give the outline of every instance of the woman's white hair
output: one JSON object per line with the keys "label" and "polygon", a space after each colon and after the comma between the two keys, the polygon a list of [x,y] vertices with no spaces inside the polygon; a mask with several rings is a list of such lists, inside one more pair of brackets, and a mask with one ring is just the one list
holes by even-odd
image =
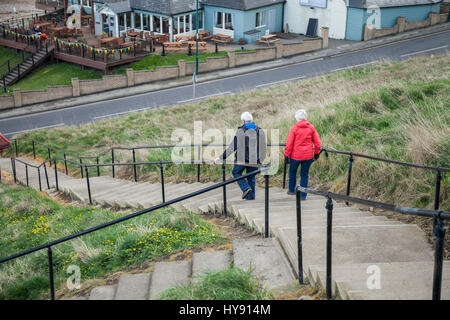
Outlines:
{"label": "woman's white hair", "polygon": [[295,114],[295,119],[298,121],[306,120],[307,118],[307,114],[305,110],[303,109],[299,109]]}
{"label": "woman's white hair", "polygon": [[242,112],[241,119],[242,121],[251,122],[253,121],[253,119],[252,115],[248,112],[244,112],[243,114]]}

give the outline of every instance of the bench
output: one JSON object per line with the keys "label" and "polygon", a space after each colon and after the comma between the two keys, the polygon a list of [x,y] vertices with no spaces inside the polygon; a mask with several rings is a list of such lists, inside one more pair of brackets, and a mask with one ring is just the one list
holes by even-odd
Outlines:
{"label": "bench", "polygon": [[211,39],[212,41],[224,44],[225,45],[229,43],[232,43],[234,39],[229,36],[219,34],[215,34]]}

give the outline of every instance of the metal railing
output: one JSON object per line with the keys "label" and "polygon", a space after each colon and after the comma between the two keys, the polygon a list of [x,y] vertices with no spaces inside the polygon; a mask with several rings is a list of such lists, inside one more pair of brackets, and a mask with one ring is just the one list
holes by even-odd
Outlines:
{"label": "metal railing", "polygon": [[[69,153],[36,140],[28,138],[23,138],[19,139],[12,139],[11,144],[14,144],[15,153],[17,158],[19,151],[18,140],[26,140],[32,143],[33,158],[36,158],[36,145],[40,145],[47,149],[48,159],[51,159],[51,151],[63,154],[66,170],[66,174],[68,173],[67,164],[67,157],[71,157],[82,164],[84,160],[93,160],[98,164],[102,156],[110,155],[111,161],[112,177],[115,178],[115,168],[118,164],[115,160],[116,151],[130,151],[132,158],[132,162],[136,163],[136,151],[139,150],[185,148],[189,147],[194,148],[194,152],[197,152],[197,159],[200,159],[202,148],[211,147],[227,147],[227,144],[201,144],[179,145],[140,146],[128,147],[113,147],[108,149],[101,153],[94,156],[81,156]],[[332,154],[348,156],[348,167],[347,176],[346,195],[350,197],[351,191],[352,174],[355,158],[361,158],[389,163],[402,166],[430,171],[435,171],[436,176],[434,190],[434,210],[439,210],[440,204],[440,197],[441,185],[443,174],[450,172],[450,168],[446,167],[430,166],[423,165],[407,162],[372,156],[353,152],[322,148],[321,153],[324,152],[327,158]],[[282,176],[282,188],[286,190],[286,185],[289,160],[286,156],[284,160]],[[197,163],[197,182],[200,182],[201,172],[201,163]],[[133,165],[134,181],[137,182],[138,180],[136,168],[137,164]],[[269,144],[267,146],[285,147],[285,144]],[[84,178],[84,173],[81,169],[81,177]]]}
{"label": "metal railing", "polygon": [[450,212],[434,210],[429,210],[405,207],[374,201],[329,192],[314,190],[314,189],[297,186],[296,191],[296,206],[297,228],[298,268],[299,280],[301,285],[303,282],[303,250],[301,214],[301,192],[309,193],[322,196],[328,199],[325,207],[327,214],[326,241],[326,295],[328,299],[332,299],[332,239],[333,199],[365,205],[398,213],[408,215],[427,217],[435,219],[434,234],[436,238],[433,283],[432,296],[432,300],[440,300],[441,295],[442,279],[443,253],[445,233],[446,229],[444,224],[444,220],[450,220]]}
{"label": "metal railing", "polygon": [[[241,177],[230,179],[214,185],[168,201],[162,200],[164,201],[160,204],[117,219],[85,230],[41,245],[15,254],[4,258],[0,258],[0,264],[45,249],[47,250],[49,270],[50,290],[51,299],[55,300],[54,278],[52,246],[57,245],[108,227],[137,217],[145,214],[171,205],[203,194],[207,192],[221,188],[223,188],[223,198],[224,216],[227,212],[226,199],[226,186],[236,182],[268,171],[268,168],[259,168],[259,169],[250,173],[241,176]],[[265,176],[265,210],[266,224],[265,237],[269,237],[268,227],[269,209],[269,179],[267,173]]]}

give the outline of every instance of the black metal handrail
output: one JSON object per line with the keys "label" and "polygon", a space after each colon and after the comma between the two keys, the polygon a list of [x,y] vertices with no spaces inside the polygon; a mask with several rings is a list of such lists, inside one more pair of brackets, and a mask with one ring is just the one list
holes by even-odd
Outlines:
{"label": "black metal handrail", "polygon": [[[47,243],[15,254],[4,258],[0,258],[0,264],[47,248],[49,267],[50,291],[52,300],[55,300],[54,285],[53,262],[52,247],[59,244],[105,228],[134,218],[142,215],[168,206],[178,202],[186,200],[219,188],[223,188],[224,215],[226,215],[226,186],[236,182],[261,173],[267,172],[270,168],[264,167],[239,177],[230,179],[188,194],[168,201],[164,201],[160,204],[117,219],[79,232]],[[269,209],[268,202],[269,204],[269,181],[267,173],[265,176],[265,205],[266,227],[268,225]],[[265,237],[269,236],[268,227],[265,230]]]}
{"label": "black metal handrail", "polygon": [[[169,145],[147,146],[141,146],[125,147],[119,146],[110,148],[105,151],[94,156],[84,156],[74,155],[34,139],[26,138],[13,138],[16,156],[18,156],[18,145],[17,141],[20,139],[31,141],[32,145],[34,158],[36,158],[36,152],[35,145],[38,144],[47,148],[48,155],[48,159],[51,159],[51,151],[62,153],[66,159],[68,155],[78,160],[81,165],[83,160],[91,159],[95,159],[98,165],[100,157],[107,154],[111,153],[112,171],[112,177],[115,178],[115,151],[120,150],[132,151],[133,162],[136,162],[136,150],[147,149],[156,149],[185,148],[187,147],[196,148],[199,156],[202,148],[209,147],[226,147],[226,144],[197,144]],[[435,171],[436,175],[434,195],[434,209],[438,211],[440,204],[440,191],[442,178],[443,174],[450,172],[450,168],[446,167],[429,166],[402,161],[372,156],[353,152],[322,148],[321,153],[325,152],[326,157],[329,157],[329,153],[344,155],[349,157],[349,163],[347,177],[346,195],[349,196],[351,192],[351,184],[354,158],[362,158],[409,167],[427,170]],[[285,156],[283,168],[282,187],[286,189],[287,173],[287,168],[289,164],[289,159]],[[197,181],[200,182],[200,164],[197,164]],[[272,146],[285,147],[285,144],[270,144],[269,142],[268,146]],[[81,176],[84,177],[84,173],[81,169]],[[137,177],[135,173],[135,181],[137,181]],[[65,164],[67,174],[67,163]]]}
{"label": "black metal handrail", "polygon": [[322,196],[328,199],[325,208],[327,212],[327,229],[326,262],[326,295],[328,299],[332,299],[332,230],[333,208],[333,199],[336,199],[369,206],[390,211],[396,212],[401,214],[419,216],[433,218],[436,222],[434,228],[434,234],[436,238],[434,268],[432,296],[432,300],[440,300],[441,296],[442,278],[443,251],[446,227],[443,220],[450,220],[450,213],[442,210],[430,210],[415,208],[404,207],[396,205],[338,194],[330,192],[316,190],[309,188],[305,188],[298,185],[296,188],[296,207],[297,229],[298,268],[299,280],[301,285],[303,282],[303,253],[302,234],[301,211],[301,192],[309,193]]}

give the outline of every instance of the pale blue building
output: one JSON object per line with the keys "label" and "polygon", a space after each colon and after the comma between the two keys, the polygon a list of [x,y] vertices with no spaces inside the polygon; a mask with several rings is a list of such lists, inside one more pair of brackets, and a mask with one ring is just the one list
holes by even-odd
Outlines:
{"label": "pale blue building", "polygon": [[247,43],[255,42],[258,38],[267,33],[282,32],[283,28],[284,10],[284,6],[285,0],[206,0],[202,2],[203,6],[205,23],[205,30],[209,30],[214,34],[223,34],[231,36],[235,41],[244,38]]}

